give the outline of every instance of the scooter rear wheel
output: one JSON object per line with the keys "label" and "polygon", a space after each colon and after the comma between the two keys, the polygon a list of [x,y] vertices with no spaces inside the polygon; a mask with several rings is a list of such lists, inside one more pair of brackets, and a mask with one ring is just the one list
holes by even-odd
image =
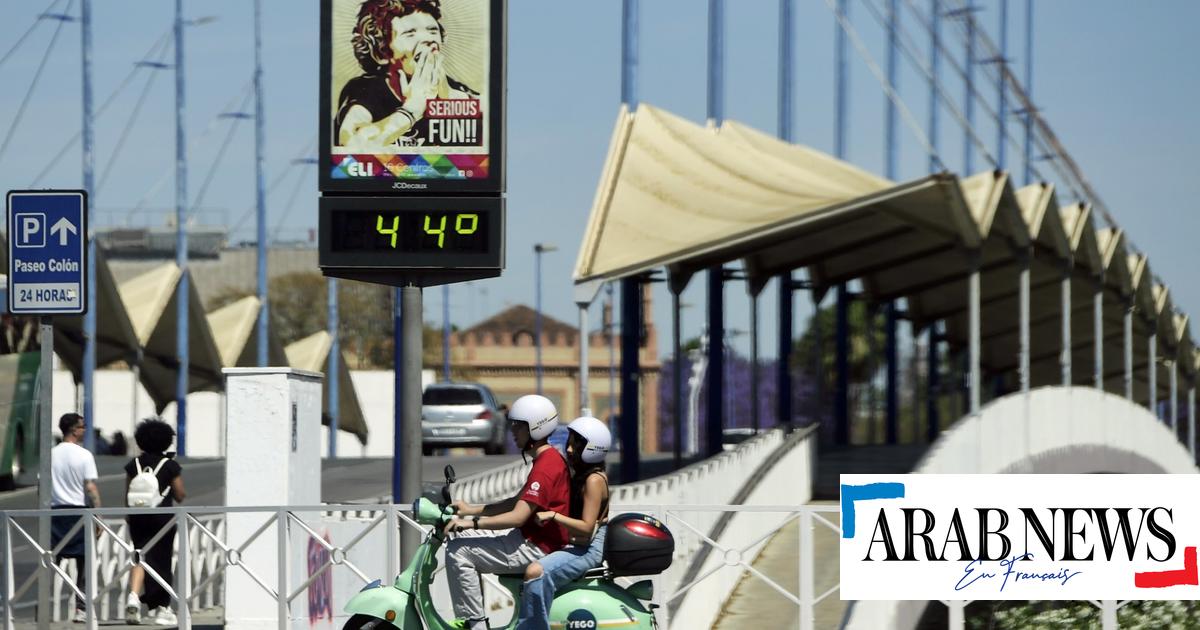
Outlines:
{"label": "scooter rear wheel", "polygon": [[367,615],[357,614],[351,617],[343,627],[343,630],[396,630],[396,626],[382,619]]}

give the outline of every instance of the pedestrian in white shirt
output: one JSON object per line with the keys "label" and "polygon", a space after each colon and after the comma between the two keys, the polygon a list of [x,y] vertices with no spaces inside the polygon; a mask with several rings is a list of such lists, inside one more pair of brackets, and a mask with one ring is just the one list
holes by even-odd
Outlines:
{"label": "pedestrian in white shirt", "polygon": [[[52,487],[51,500],[51,509],[99,508],[101,504],[97,483],[98,476],[94,456],[81,445],[85,434],[85,419],[77,413],[66,413],[59,419],[59,427],[64,439],[51,452]],[[73,558],[77,573],[76,584],[80,592],[84,592],[85,583],[83,527],[57,553],[57,559]],[[52,545],[56,549],[79,520],[80,516],[53,516],[52,521]],[[74,622],[84,622],[84,601],[77,596]]]}

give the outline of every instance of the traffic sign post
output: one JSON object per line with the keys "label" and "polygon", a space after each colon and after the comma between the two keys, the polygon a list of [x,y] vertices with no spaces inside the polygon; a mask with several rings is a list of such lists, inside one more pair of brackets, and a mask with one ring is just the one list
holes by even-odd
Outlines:
{"label": "traffic sign post", "polygon": [[86,286],[86,237],[87,197],[85,191],[10,191],[7,196],[7,222],[10,245],[8,250],[9,288],[8,296],[10,312],[16,315],[81,315],[87,311]]}
{"label": "traffic sign post", "polygon": [[[87,193],[81,190],[9,191],[6,199],[8,236],[8,307],[11,314],[38,316],[41,357],[38,377],[39,509],[51,509],[52,374],[53,352],[53,315],[80,315],[87,311]],[[39,582],[39,627],[46,627],[49,618],[50,570],[47,566]],[[44,517],[39,520],[39,544],[44,550],[50,546],[50,520]],[[91,418],[85,418],[86,431],[91,431]]]}

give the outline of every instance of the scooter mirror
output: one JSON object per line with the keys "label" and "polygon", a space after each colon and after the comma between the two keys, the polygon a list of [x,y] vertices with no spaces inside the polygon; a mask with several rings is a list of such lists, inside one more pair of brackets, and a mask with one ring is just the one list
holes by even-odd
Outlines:
{"label": "scooter mirror", "polygon": [[447,484],[455,483],[456,477],[454,469],[452,465],[447,465],[444,469],[444,474]]}

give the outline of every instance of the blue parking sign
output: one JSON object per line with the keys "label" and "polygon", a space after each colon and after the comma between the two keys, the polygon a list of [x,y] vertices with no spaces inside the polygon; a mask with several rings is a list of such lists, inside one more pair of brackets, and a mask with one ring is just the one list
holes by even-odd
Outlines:
{"label": "blue parking sign", "polygon": [[8,304],[10,313],[33,315],[69,315],[85,313],[87,308],[86,283],[87,194],[81,190],[9,191],[7,198],[8,260]]}

